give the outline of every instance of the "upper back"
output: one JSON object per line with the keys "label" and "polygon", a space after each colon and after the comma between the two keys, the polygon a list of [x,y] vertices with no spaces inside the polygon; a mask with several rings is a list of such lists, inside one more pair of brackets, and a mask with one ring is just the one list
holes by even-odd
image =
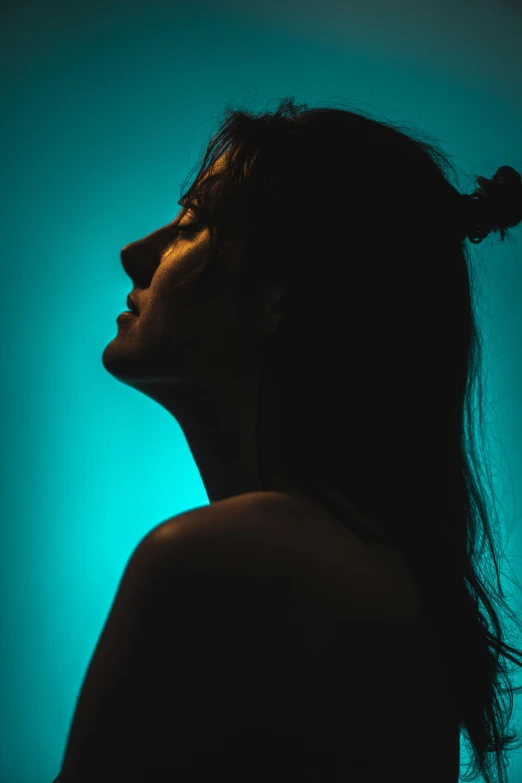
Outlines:
{"label": "upper back", "polygon": [[[295,706],[279,707],[262,721],[269,721],[272,740],[265,741],[268,750],[276,732],[285,732],[293,778],[303,780],[311,769],[310,744],[316,748],[316,758],[323,758],[322,779],[335,780],[334,767],[349,781],[351,772],[359,783],[397,774],[403,782],[420,780],[441,783],[458,783],[459,730],[443,668],[440,650],[425,609],[423,598],[402,554],[387,546],[373,552],[326,511],[294,497],[273,493],[251,493],[211,504],[201,513],[185,518],[205,535],[223,535],[231,542],[245,536],[255,541],[263,567],[284,595],[284,619],[280,655],[293,686],[287,687]],[[245,736],[238,740],[247,749],[247,735],[259,731],[244,717]],[[330,765],[326,778],[326,758]]]}

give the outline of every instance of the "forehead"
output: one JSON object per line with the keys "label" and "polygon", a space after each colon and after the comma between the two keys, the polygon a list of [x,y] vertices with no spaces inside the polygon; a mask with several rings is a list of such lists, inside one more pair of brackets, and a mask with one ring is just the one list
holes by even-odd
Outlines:
{"label": "forehead", "polygon": [[200,180],[200,184],[209,185],[210,191],[214,190],[214,183],[220,179],[221,175],[227,164],[230,155],[229,150],[219,156],[213,164],[209,167]]}
{"label": "forehead", "polygon": [[197,185],[192,189],[191,198],[192,203],[196,206],[200,206],[200,197],[202,186],[205,191],[205,195],[210,196],[211,201],[214,197],[217,183],[220,179],[227,160],[227,153],[223,153],[216,160],[202,175]]}
{"label": "forehead", "polygon": [[[206,195],[210,197],[212,203],[225,167],[230,164],[232,154],[231,150],[227,150],[218,157],[215,162],[204,171],[198,184],[194,189],[191,199],[196,207],[200,206],[199,191],[200,186],[204,186]],[[243,234],[244,228],[241,223],[236,220],[233,214],[225,209],[225,215],[221,214],[220,216],[226,223],[229,228],[233,225],[234,234],[236,240],[240,239]]]}
{"label": "forehead", "polygon": [[209,168],[207,174],[211,179],[217,177],[221,174],[225,167],[229,159],[230,153],[228,150],[219,156],[214,163]]}

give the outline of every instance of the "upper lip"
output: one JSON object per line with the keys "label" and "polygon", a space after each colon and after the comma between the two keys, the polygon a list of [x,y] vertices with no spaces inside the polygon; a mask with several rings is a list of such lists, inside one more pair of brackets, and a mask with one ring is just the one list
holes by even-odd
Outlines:
{"label": "upper lip", "polygon": [[135,302],[131,295],[128,295],[127,300],[127,307],[132,311],[137,314],[139,314],[139,310],[136,303]]}

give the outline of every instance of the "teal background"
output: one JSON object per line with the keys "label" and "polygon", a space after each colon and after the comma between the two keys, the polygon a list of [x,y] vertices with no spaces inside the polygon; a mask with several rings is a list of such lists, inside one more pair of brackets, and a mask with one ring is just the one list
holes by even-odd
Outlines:
{"label": "teal background", "polygon": [[[162,408],[113,379],[102,367],[101,354],[118,329],[115,320],[132,286],[118,259],[121,248],[169,221],[178,213],[179,187],[215,126],[225,103],[272,109],[287,94],[308,102],[347,102],[432,133],[468,175],[492,175],[503,163],[522,170],[522,6],[512,2],[399,2],[307,2],[187,2],[3,3],[0,15],[1,172],[1,444],[0,542],[1,614],[0,783],[50,783],[58,772],[78,691],[128,558],[139,540],[164,518],[209,501],[180,427]],[[522,490],[522,359],[522,235],[515,229],[512,242],[486,242],[475,251],[485,262],[479,315],[486,333],[492,468],[514,576],[522,580],[522,533],[517,506]],[[512,755],[509,783],[522,782],[522,753]],[[520,721],[520,697],[514,701]]]}

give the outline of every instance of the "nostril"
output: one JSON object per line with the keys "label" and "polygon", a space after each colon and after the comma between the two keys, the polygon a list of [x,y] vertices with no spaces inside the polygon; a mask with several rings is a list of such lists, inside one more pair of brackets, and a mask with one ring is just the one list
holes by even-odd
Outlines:
{"label": "nostril", "polygon": [[131,298],[130,294],[127,298],[127,306],[130,311],[134,314],[138,315],[139,313],[138,309]]}

